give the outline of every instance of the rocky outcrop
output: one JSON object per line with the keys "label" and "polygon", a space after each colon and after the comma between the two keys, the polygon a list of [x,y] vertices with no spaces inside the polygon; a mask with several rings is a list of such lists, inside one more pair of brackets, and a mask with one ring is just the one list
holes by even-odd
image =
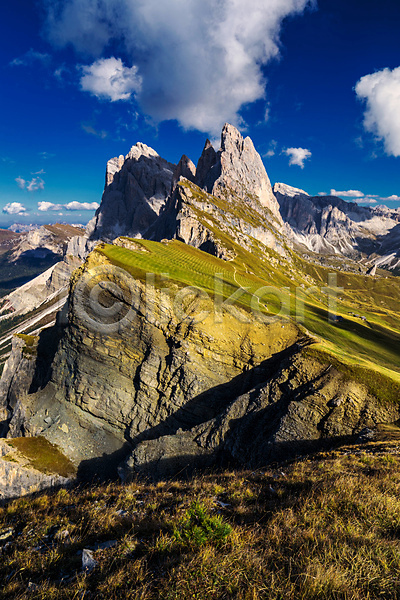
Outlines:
{"label": "rocky outcrop", "polygon": [[284,241],[282,237],[275,228],[271,226],[267,210],[259,206],[258,211],[254,211],[252,205],[245,200],[236,197],[234,202],[230,199],[218,199],[214,196],[205,192],[189,181],[181,179],[175,190],[168,200],[166,205],[158,220],[146,231],[146,238],[158,241],[165,239],[177,239],[225,260],[231,260],[236,254],[232,243],[232,239],[238,245],[251,251],[254,247],[254,239],[262,243],[266,248],[274,250],[280,254],[285,254]]}
{"label": "rocky outcrop", "polygon": [[179,430],[172,436],[163,436],[140,442],[119,470],[125,481],[139,472],[159,478],[188,470],[214,465],[222,466],[228,464],[248,468],[260,468],[272,461],[286,459],[302,453],[326,447],[334,442],[355,440],[364,427],[374,427],[381,422],[395,422],[400,414],[399,406],[379,404],[365,386],[349,379],[330,365],[314,360],[296,345],[285,352],[256,367],[258,384],[244,393],[235,395],[216,417],[189,430]]}
{"label": "rocky outcrop", "polygon": [[27,399],[29,395],[46,386],[50,379],[52,362],[62,330],[61,326],[55,325],[44,329],[37,335],[18,334],[13,336],[11,353],[5,364],[2,376],[0,380],[0,437],[13,437],[26,434],[25,427]]}
{"label": "rocky outcrop", "polygon": [[0,382],[0,397],[1,401],[0,410],[0,437],[6,437],[10,431],[10,422],[13,416],[19,432],[23,432],[23,410],[22,405],[24,396],[28,393],[35,373],[35,365],[37,342],[37,338],[32,336],[29,339],[30,346],[27,346],[27,337],[14,336],[12,340],[12,349],[9,357],[4,367],[4,370]]}
{"label": "rocky outcrop", "polygon": [[175,190],[176,186],[179,181],[181,177],[193,182],[195,181],[196,173],[196,168],[193,162],[185,155],[183,155],[180,160],[173,175],[172,184],[172,192]]}
{"label": "rocky outcrop", "polygon": [[[232,397],[252,387],[253,368],[295,341],[298,335],[297,328],[288,322],[283,328],[281,323],[242,322],[227,310],[221,323],[215,327],[213,314],[199,324],[182,321],[175,312],[174,295],[160,304],[159,290],[152,291],[133,279],[124,279],[119,269],[103,263],[103,257],[94,251],[82,271],[76,273],[72,290],[69,322],[53,361],[51,379],[46,388],[24,397],[25,418],[24,431],[30,435],[42,435],[57,445],[77,464],[117,452],[126,439],[133,445],[143,438],[175,433],[180,428],[187,429],[215,417]],[[98,266],[104,290],[107,282],[113,283],[110,300],[111,305],[117,283],[122,295],[119,300],[123,301],[130,285],[134,287],[142,300],[140,306],[108,325],[103,323],[93,310],[91,290],[97,283]],[[99,433],[108,432],[110,441],[98,444]],[[46,409],[52,421],[50,425],[43,421]],[[59,426],[65,422],[64,432]],[[94,453],[88,455],[88,447]]]}
{"label": "rocky outcrop", "polygon": [[140,235],[155,221],[171,189],[172,179],[176,166],[163,159],[151,148],[141,143],[137,143],[130,151],[123,161],[121,156],[108,161],[106,175],[106,184],[100,206],[95,216],[88,224],[87,233],[92,240],[112,240],[121,235],[135,236]]}
{"label": "rocky outcrop", "polygon": [[55,224],[53,225],[44,225],[39,228],[33,229],[21,236],[17,245],[14,249],[11,259],[14,262],[23,258],[44,258],[54,256],[55,258],[64,256],[69,240],[73,237],[80,237],[84,235],[84,231],[76,227],[69,225]]}
{"label": "rocky outcrop", "polygon": [[[111,264],[100,250],[92,253],[83,267],[75,272],[71,290],[69,319],[48,371],[42,368],[42,380],[35,361],[36,386],[24,381],[13,387],[5,374],[4,384],[8,389],[8,435],[42,436],[60,448],[80,472],[98,473],[114,467],[129,453],[119,470],[125,481],[138,471],[159,478],[194,468],[228,463],[254,468],[273,460],[318,447],[327,441],[355,436],[364,428],[380,422],[395,422],[400,416],[398,405],[380,403],[364,385],[331,364],[327,354],[324,360],[309,353],[307,346],[310,340],[302,337],[296,324],[271,317],[263,320],[250,319],[244,308],[226,306],[218,313],[204,311],[201,295],[194,303],[185,300],[177,283],[170,282],[168,293]],[[16,372],[26,372],[20,347]]]}
{"label": "rocky outcrop", "polygon": [[217,154],[209,139],[207,139],[202,153],[198,161],[196,171],[195,184],[202,189],[211,190],[215,181],[220,174],[220,170],[217,165],[218,159]]}
{"label": "rocky outcrop", "polygon": [[[35,493],[44,490],[67,485],[72,482],[74,475],[71,468],[71,475],[67,477],[55,473],[48,473],[32,466],[26,455],[14,448],[11,441],[0,441],[0,502],[5,501],[25,495]],[[51,451],[56,455],[58,454],[57,450],[48,446],[47,452]]]}

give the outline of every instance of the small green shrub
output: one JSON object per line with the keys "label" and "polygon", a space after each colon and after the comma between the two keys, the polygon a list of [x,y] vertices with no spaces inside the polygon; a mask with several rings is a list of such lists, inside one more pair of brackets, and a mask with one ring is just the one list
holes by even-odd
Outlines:
{"label": "small green shrub", "polygon": [[210,515],[204,505],[196,501],[192,503],[186,514],[177,527],[174,527],[173,536],[176,542],[181,545],[197,546],[198,547],[208,544],[222,545],[226,541],[232,530],[231,526],[223,521],[222,517],[218,515]]}

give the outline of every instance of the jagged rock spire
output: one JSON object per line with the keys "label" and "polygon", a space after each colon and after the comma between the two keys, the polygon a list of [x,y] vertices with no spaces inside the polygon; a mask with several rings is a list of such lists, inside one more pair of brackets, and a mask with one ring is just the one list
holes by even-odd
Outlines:
{"label": "jagged rock spire", "polygon": [[226,197],[226,193],[232,193],[254,205],[255,210],[261,206],[269,209],[280,224],[282,222],[279,211],[279,206],[272,190],[271,184],[260,156],[255,149],[253,142],[249,137],[243,138],[239,131],[231,124],[226,123],[222,129],[220,150],[216,153],[208,139],[198,164],[195,183],[209,193],[217,196]]}
{"label": "jagged rock spire", "polygon": [[195,182],[200,188],[204,188],[207,184],[207,178],[209,178],[212,168],[216,165],[217,161],[217,154],[212,145],[209,139],[207,139],[202,153],[198,161],[196,172],[196,177]]}
{"label": "jagged rock spire", "polygon": [[179,181],[180,177],[183,177],[193,182],[195,181],[196,173],[196,168],[193,162],[184,154],[181,158],[179,162],[173,175],[172,182],[172,192],[176,186]]}

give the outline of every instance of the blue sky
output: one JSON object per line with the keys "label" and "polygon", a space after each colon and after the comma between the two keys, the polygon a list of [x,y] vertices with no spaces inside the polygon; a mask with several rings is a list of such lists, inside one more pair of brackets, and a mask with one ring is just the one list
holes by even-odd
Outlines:
{"label": "blue sky", "polygon": [[175,163],[184,152],[196,162],[207,136],[216,141],[224,121],[230,121],[251,137],[263,158],[272,183],[281,181],[315,194],[338,191],[342,197],[370,205],[385,204],[394,208],[400,207],[400,2],[394,0],[263,0],[157,0],[16,0],[3,6],[0,27],[0,72],[2,77],[0,135],[0,224],[56,222],[87,223],[101,198],[106,160],[127,151],[139,140],[155,148],[160,155]]}

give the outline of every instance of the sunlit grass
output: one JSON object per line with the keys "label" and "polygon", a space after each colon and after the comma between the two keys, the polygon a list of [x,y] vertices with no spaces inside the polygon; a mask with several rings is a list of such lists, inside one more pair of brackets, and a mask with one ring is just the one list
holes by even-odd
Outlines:
{"label": "sunlit grass", "polygon": [[[290,464],[253,472],[225,472],[201,476],[191,480],[148,484],[137,482],[123,486],[116,484],[65,490],[16,500],[0,509],[0,531],[12,527],[15,533],[10,543],[4,546],[0,566],[1,598],[78,598],[193,599],[219,598],[256,599],[339,599],[359,600],[400,597],[400,545],[400,465],[399,446],[393,442],[377,442],[360,447],[348,447]],[[97,565],[89,574],[82,570],[80,551],[92,548]]]}

